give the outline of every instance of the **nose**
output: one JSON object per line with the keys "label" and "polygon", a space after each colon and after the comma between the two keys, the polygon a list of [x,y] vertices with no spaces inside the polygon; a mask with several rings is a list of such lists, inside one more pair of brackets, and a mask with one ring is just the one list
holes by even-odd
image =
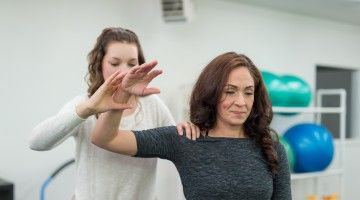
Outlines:
{"label": "nose", "polygon": [[243,95],[241,94],[239,94],[234,103],[239,106],[241,106],[245,105],[245,99]]}
{"label": "nose", "polygon": [[119,67],[119,70],[122,72],[126,72],[130,69],[126,63],[122,63]]}

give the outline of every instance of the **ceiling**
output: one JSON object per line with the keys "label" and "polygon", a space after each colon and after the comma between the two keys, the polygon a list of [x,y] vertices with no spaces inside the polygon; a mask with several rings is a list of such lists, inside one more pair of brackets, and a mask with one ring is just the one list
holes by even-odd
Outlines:
{"label": "ceiling", "polygon": [[360,26],[360,0],[231,0],[231,1],[248,4],[250,5],[268,8],[287,12],[305,15],[327,19],[356,25]]}

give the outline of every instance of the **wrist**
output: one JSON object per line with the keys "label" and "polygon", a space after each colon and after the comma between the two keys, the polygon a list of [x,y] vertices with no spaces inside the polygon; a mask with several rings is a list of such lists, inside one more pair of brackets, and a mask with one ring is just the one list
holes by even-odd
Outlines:
{"label": "wrist", "polygon": [[76,112],[79,117],[83,119],[85,119],[92,115],[96,113],[93,108],[89,105],[88,101],[84,101],[86,102],[81,103],[76,106]]}
{"label": "wrist", "polygon": [[128,103],[129,100],[131,96],[131,94],[127,92],[121,91],[117,91],[113,97],[114,101],[117,103],[124,104]]}

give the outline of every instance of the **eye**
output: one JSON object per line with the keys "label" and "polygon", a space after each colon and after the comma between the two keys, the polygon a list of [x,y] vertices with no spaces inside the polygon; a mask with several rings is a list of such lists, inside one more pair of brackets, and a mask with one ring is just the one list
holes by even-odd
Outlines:
{"label": "eye", "polygon": [[244,93],[249,96],[254,95],[254,92],[250,91]]}
{"label": "eye", "polygon": [[236,92],[232,90],[228,90],[224,92],[227,94],[234,94]]}
{"label": "eye", "polygon": [[114,67],[118,66],[120,64],[118,63],[111,63],[110,61],[110,65]]}
{"label": "eye", "polygon": [[128,65],[129,67],[133,67],[137,65],[134,63],[129,63]]}

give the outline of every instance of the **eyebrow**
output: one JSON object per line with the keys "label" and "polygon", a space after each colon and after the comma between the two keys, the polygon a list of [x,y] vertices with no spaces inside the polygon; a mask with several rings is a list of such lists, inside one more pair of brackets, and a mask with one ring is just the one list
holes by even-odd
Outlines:
{"label": "eyebrow", "polygon": [[[111,57],[112,59],[121,60],[120,58],[115,57]],[[133,58],[128,61],[136,61],[137,59],[138,58]]]}
{"label": "eyebrow", "polygon": [[[236,88],[237,90],[238,87],[234,85],[230,84],[226,84],[225,87]],[[252,85],[245,87],[245,90],[250,89],[254,89],[254,86]]]}

